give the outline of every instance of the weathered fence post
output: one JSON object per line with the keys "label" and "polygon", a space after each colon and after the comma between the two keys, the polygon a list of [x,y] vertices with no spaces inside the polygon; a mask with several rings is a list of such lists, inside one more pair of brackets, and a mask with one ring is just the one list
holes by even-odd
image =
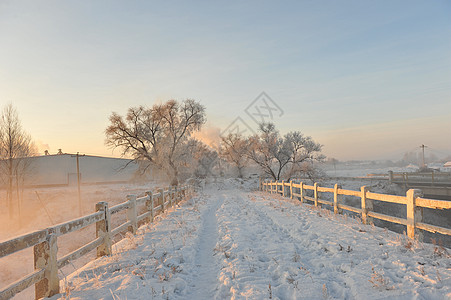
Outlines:
{"label": "weathered fence post", "polygon": [[393,183],[394,179],[393,175],[393,171],[388,171],[389,181],[390,184]]}
{"label": "weathered fence post", "polygon": [[149,213],[150,211],[150,215],[151,216],[147,217],[147,223],[154,222],[154,202],[153,195],[152,191],[148,191],[144,194],[150,198],[145,202],[146,209]]}
{"label": "weathered fence post", "polygon": [[282,197],[285,197],[285,183],[283,179],[281,183],[282,185],[282,192],[281,190],[282,194]]}
{"label": "weathered fence post", "polygon": [[291,179],[290,182],[290,199],[293,199],[293,183]]}
{"label": "weathered fence post", "polygon": [[169,199],[170,204],[169,204],[171,208],[173,206],[174,192],[174,186],[170,186],[168,189]]}
{"label": "weathered fence post", "polygon": [[165,199],[164,194],[164,190],[165,189],[162,188],[158,189],[160,194],[160,200],[162,209],[162,213],[164,213],[164,205]]}
{"label": "weathered fence post", "polygon": [[300,198],[302,204],[304,201],[304,186],[303,182],[300,182]]}
{"label": "weathered fence post", "polygon": [[110,214],[107,202],[98,202],[95,207],[97,212],[101,211],[104,215],[102,220],[96,222],[96,238],[103,237],[103,243],[97,247],[97,258],[103,256],[112,254],[112,245],[110,221]]}
{"label": "weathered fence post", "polygon": [[423,196],[421,190],[417,189],[409,189],[406,194],[407,204],[407,233],[408,237],[413,239],[416,238],[420,241],[423,241],[423,234],[416,226],[416,222],[423,222],[423,207],[417,207],[415,203],[416,198]]}
{"label": "weathered fence post", "polygon": [[334,214],[336,214],[340,213],[339,204],[339,198],[338,189],[342,187],[337,184],[335,184],[334,187]]}
{"label": "weathered fence post", "polygon": [[177,189],[177,204],[181,202],[184,199],[183,194],[184,187],[182,185],[181,187]]}
{"label": "weathered fence post", "polygon": [[273,182],[271,179],[270,184],[270,192],[272,195],[273,191]]}
{"label": "weathered fence post", "polygon": [[127,199],[129,202],[129,206],[127,210],[127,220],[131,222],[131,223],[128,228],[128,231],[134,234],[136,233],[137,227],[137,222],[136,203],[136,195],[127,195]]}
{"label": "weathered fence post", "polygon": [[317,183],[314,183],[314,204],[316,208],[318,205],[318,187]]}
{"label": "weathered fence post", "polygon": [[46,237],[46,241],[43,242],[34,246],[34,266],[35,270],[45,269],[44,278],[35,284],[35,299],[50,297],[54,295],[59,293],[59,280],[58,276],[57,253],[58,249],[57,242],[57,238],[55,234],[50,234]]}
{"label": "weathered fence post", "polygon": [[177,205],[180,200],[180,187],[179,189],[177,185],[174,190],[174,203],[175,201],[174,205]]}
{"label": "weathered fence post", "polygon": [[367,199],[366,194],[369,190],[367,186],[362,186],[361,189],[361,201],[362,219],[362,223],[365,224],[370,224],[372,220],[372,218],[367,216],[369,211],[373,211],[373,201],[369,199]]}

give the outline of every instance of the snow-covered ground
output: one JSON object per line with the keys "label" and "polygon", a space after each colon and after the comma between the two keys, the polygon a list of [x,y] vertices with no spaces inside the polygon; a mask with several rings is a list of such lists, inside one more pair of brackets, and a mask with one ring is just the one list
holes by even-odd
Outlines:
{"label": "snow-covered ground", "polygon": [[[402,167],[390,167],[373,165],[361,165],[361,166],[353,164],[348,165],[344,164],[339,164],[335,166],[329,165],[322,165],[320,166],[325,172],[328,176],[335,177],[361,177],[366,176],[370,174],[384,174],[388,176],[388,172],[392,171],[395,173],[401,173],[405,172],[410,173],[419,171],[419,167],[415,165],[409,165]],[[433,168],[442,172],[451,172],[451,168],[447,168],[443,167],[443,164],[429,164],[428,167]]]}
{"label": "snow-covered ground", "polygon": [[[77,186],[31,189],[24,190],[21,206],[21,219],[17,213],[14,219],[8,218],[8,209],[0,210],[0,241],[4,241],[20,235],[41,229],[79,217],[78,197]],[[107,201],[112,206],[125,201],[128,194],[144,195],[145,191],[155,188],[158,183],[153,182],[145,184],[121,184],[85,185],[81,186],[81,194],[83,215],[94,213],[96,202]],[[29,248],[0,259],[0,286],[5,286],[33,271],[33,249]],[[95,224],[81,230],[62,236],[58,238],[58,252],[59,258],[91,241],[95,238]],[[95,251],[92,252],[60,270],[61,277],[70,273],[95,258]],[[17,295],[14,299],[33,299],[34,287],[30,287],[25,291]],[[126,220],[125,212],[118,214],[112,218],[113,225],[117,226]]]}
{"label": "snow-covered ground", "polygon": [[179,207],[170,210],[153,224],[142,226],[137,236],[128,236],[114,246],[114,254],[94,261],[62,280],[62,293],[51,299],[285,299],[451,299],[451,269],[450,250],[432,245],[413,242],[404,236],[374,226],[364,225],[345,215],[335,215],[327,210],[315,209],[310,205],[260,192],[251,192],[247,182],[228,180],[223,183],[208,184],[192,199],[182,202]]}
{"label": "snow-covered ground", "polygon": [[335,168],[330,166],[324,167],[324,170],[328,176],[337,177],[359,177],[366,176],[369,174],[386,174],[388,177],[388,171],[392,171],[396,173],[405,172],[416,172],[419,168],[415,166],[397,167],[370,167],[368,166],[360,167],[353,165],[348,166],[344,165],[340,165]]}

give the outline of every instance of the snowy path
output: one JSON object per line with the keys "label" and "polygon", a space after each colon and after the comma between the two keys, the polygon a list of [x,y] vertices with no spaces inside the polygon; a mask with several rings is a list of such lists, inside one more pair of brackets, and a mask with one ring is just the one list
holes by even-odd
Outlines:
{"label": "snowy path", "polygon": [[198,271],[192,279],[192,290],[186,295],[186,299],[213,299],[217,285],[217,278],[219,271],[215,268],[216,264],[214,254],[214,249],[216,245],[218,236],[218,232],[216,215],[218,209],[222,203],[223,199],[222,194],[216,198],[211,199],[215,202],[210,203],[208,208],[202,215],[203,220],[199,234],[199,241],[196,248],[195,265],[198,269]]}
{"label": "snowy path", "polygon": [[284,198],[234,189],[215,189],[211,188],[168,213],[153,225],[141,227],[138,237],[129,236],[116,246],[116,254],[93,262],[69,277],[66,291],[72,299],[288,299],[451,299],[451,275],[450,250],[428,245],[411,243],[403,236],[375,227],[363,225],[352,219]]}

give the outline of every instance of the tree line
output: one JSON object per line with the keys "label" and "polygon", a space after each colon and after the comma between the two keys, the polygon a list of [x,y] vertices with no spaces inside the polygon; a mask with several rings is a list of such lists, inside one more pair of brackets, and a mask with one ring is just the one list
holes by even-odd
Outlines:
{"label": "tree line", "polygon": [[[218,147],[212,147],[195,138],[193,134],[201,130],[206,121],[205,107],[195,100],[187,99],[183,101],[171,100],[148,107],[142,106],[129,108],[124,116],[114,112],[109,116],[109,124],[105,131],[105,143],[108,147],[120,149],[121,155],[139,163],[139,171],[144,173],[150,168],[163,171],[171,185],[178,185],[182,180],[195,177],[206,177],[213,174],[220,175],[225,165],[234,168],[238,177],[243,177],[245,168],[258,167],[262,175],[277,180],[287,180],[300,175],[314,176],[315,170],[312,166],[312,161],[320,161],[325,158],[321,153],[322,146],[300,132],[296,131],[281,135],[273,123],[260,123],[258,134],[247,137],[234,132],[222,137]],[[23,191],[26,176],[31,176],[31,162],[28,157],[37,155],[37,150],[30,135],[22,128],[17,111],[11,103],[2,108],[0,118],[0,184],[6,192],[6,203],[11,217],[16,209],[20,211],[20,196]]]}
{"label": "tree line", "polygon": [[193,134],[201,129],[206,120],[205,107],[193,99],[188,99],[181,102],[173,100],[147,108],[142,106],[135,108],[129,108],[125,116],[114,113],[110,116],[110,124],[106,130],[106,144],[113,148],[120,148],[123,155],[128,155],[145,165],[144,170],[152,166],[164,171],[173,185],[178,185],[182,174],[190,173],[195,176],[200,177],[209,175],[222,163],[227,163],[236,168],[238,178],[243,176],[244,168],[254,165],[258,167],[264,176],[277,180],[283,179],[287,180],[300,175],[314,176],[316,171],[312,162],[324,160],[325,156],[321,154],[322,145],[315,142],[310,136],[305,136],[299,131],[292,131],[282,136],[273,123],[260,123],[259,128],[259,133],[251,136],[244,136],[238,133],[231,133],[221,137],[220,145],[215,149],[194,138]]}

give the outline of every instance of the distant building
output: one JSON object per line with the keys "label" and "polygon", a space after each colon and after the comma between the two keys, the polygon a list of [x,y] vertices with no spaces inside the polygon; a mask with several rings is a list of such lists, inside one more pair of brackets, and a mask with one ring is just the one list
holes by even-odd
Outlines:
{"label": "distant building", "polygon": [[[30,168],[25,177],[25,186],[42,186],[65,185],[73,185],[77,184],[77,168],[76,155],[68,154],[58,154],[54,155],[46,155],[27,158],[30,162]],[[114,183],[126,182],[132,180],[138,167],[138,163],[134,162],[129,159],[114,158],[84,155],[79,155],[79,165],[81,184]]]}
{"label": "distant building", "polygon": [[447,162],[443,165],[443,167],[450,168],[451,168],[451,161]]}

